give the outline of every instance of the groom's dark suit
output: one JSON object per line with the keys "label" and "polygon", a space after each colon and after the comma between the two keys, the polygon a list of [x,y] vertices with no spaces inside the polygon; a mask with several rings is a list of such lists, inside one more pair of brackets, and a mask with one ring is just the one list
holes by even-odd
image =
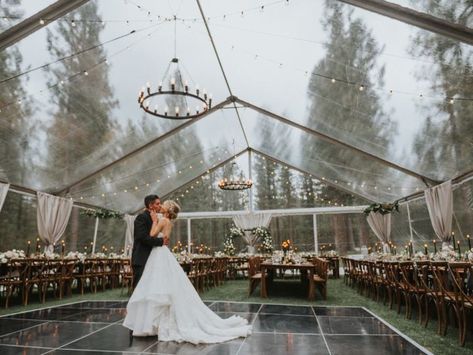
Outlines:
{"label": "groom's dark suit", "polygon": [[132,253],[132,264],[134,276],[133,281],[133,287],[136,286],[142,275],[146,262],[153,247],[159,246],[163,246],[163,239],[161,238],[151,237],[149,233],[152,226],[152,221],[149,210],[146,210],[137,216],[134,223],[134,241]]}

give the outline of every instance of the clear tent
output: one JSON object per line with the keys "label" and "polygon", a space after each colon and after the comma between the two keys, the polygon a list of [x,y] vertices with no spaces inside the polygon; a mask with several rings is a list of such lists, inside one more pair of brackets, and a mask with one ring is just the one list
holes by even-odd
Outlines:
{"label": "clear tent", "polygon": [[[259,156],[328,184],[341,193],[356,196],[356,204],[397,200],[421,193],[428,186],[469,173],[473,168],[471,115],[473,104],[471,45],[449,36],[351,5],[351,1],[233,1],[204,0],[199,3],[189,0],[170,2],[145,0],[110,3],[102,0],[89,0],[56,19],[41,18],[41,26],[4,50],[0,126],[2,150],[0,180],[19,186],[69,197],[77,202],[131,213],[140,209],[143,195],[153,192],[178,198],[198,181],[214,190],[218,173],[238,154],[238,164],[246,174],[256,174],[255,162]],[[223,104],[197,121],[172,121],[144,115],[136,101],[138,91],[147,81],[156,86],[173,56],[179,58],[183,75],[213,94],[214,105]],[[427,1],[391,1],[413,11],[440,18],[445,24],[471,33],[471,5],[466,1],[454,2],[442,1],[434,8]],[[54,2],[50,1],[13,3],[3,8],[4,33]],[[404,228],[407,216],[403,212],[397,233],[404,241],[418,228],[421,241],[433,234],[423,200],[416,200],[410,227]],[[466,235],[471,223],[471,196],[467,183],[456,189],[458,229]],[[213,204],[214,210],[259,208],[243,198],[241,203]]]}

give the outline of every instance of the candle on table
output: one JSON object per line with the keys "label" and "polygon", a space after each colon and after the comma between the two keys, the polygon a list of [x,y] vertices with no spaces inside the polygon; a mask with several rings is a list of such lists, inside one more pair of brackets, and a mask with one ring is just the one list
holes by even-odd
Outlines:
{"label": "candle on table", "polygon": [[457,241],[458,252],[460,256],[461,258],[461,256],[460,241]]}
{"label": "candle on table", "polygon": [[41,239],[37,238],[36,241],[36,252],[39,252],[40,251],[40,247],[39,240]]}
{"label": "candle on table", "polygon": [[428,254],[428,248],[427,244],[424,244],[424,250],[426,257]]}
{"label": "candle on table", "polygon": [[434,253],[437,253],[436,240],[433,240],[434,249]]}
{"label": "candle on table", "polygon": [[31,243],[28,239],[27,244],[27,249],[26,256],[29,257],[30,253],[30,245]]}
{"label": "candle on table", "polygon": [[64,255],[65,249],[65,243],[66,242],[62,241],[61,250],[61,254]]}
{"label": "candle on table", "polygon": [[394,255],[397,255],[397,248],[398,247],[394,246]]}
{"label": "candle on table", "polygon": [[456,248],[455,237],[455,236],[454,232],[452,232],[452,243],[455,251]]}
{"label": "candle on table", "polygon": [[470,236],[468,235],[466,236],[468,243],[468,249],[471,250],[471,243]]}

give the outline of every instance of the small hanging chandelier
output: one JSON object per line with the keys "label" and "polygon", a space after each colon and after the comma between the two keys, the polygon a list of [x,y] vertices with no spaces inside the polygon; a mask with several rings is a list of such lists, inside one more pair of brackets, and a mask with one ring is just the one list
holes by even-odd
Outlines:
{"label": "small hanging chandelier", "polygon": [[200,90],[198,85],[193,85],[192,89],[188,81],[183,79],[182,71],[179,66],[179,60],[176,54],[177,38],[177,31],[176,26],[178,17],[174,16],[174,56],[169,63],[167,68],[159,84],[155,87],[149,82],[139,91],[138,98],[139,107],[149,114],[162,118],[178,120],[196,118],[208,112],[212,106],[212,95],[207,93],[205,89]]}
{"label": "small hanging chandelier", "polygon": [[[223,177],[218,183],[218,187],[223,190],[234,191],[246,190],[252,187],[253,183],[251,179],[245,179],[242,173],[240,173],[240,176],[235,178],[231,177],[238,171],[238,166],[236,162],[236,155],[234,155],[234,158],[231,164],[229,178]],[[235,152],[235,142],[233,139],[233,148]]]}

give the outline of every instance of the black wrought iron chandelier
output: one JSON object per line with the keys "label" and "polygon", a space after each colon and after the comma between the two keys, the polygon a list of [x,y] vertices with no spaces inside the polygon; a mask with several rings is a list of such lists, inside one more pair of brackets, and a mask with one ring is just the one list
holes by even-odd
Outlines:
{"label": "black wrought iron chandelier", "polygon": [[[220,189],[225,190],[232,191],[236,191],[245,190],[251,188],[253,184],[252,180],[248,179],[244,179],[241,175],[240,178],[232,179],[234,178],[223,178],[219,181],[218,185]],[[236,162],[232,162],[232,166],[236,166]]]}
{"label": "black wrought iron chandelier", "polygon": [[[231,177],[238,171],[238,166],[236,160],[236,155],[234,155],[234,158],[230,166],[229,172],[230,178],[223,177],[218,183],[218,187],[223,190],[234,191],[246,190],[252,187],[253,183],[251,179],[245,179],[242,173],[240,173],[240,176],[235,178]],[[233,139],[233,148],[235,151],[235,142]]]}
{"label": "black wrought iron chandelier", "polygon": [[[181,73],[178,67],[179,62],[178,58],[173,58],[170,63],[162,81],[158,85],[156,89],[152,89],[151,85],[148,81],[145,88],[141,89],[138,96],[138,102],[141,108],[147,113],[162,118],[179,120],[180,119],[190,119],[198,117],[206,113],[211,108],[212,102],[212,98],[205,90],[201,91],[197,84],[192,91],[187,81],[183,81]],[[175,64],[176,66],[173,77],[169,75],[170,67]],[[153,102],[153,98],[157,98],[162,103]],[[170,105],[165,102],[170,101]],[[189,101],[194,101],[193,105]]]}
{"label": "black wrought iron chandelier", "polygon": [[[208,112],[212,106],[212,95],[207,93],[205,89],[201,90],[198,85],[191,86],[188,81],[183,79],[182,72],[179,65],[179,60],[176,53],[177,41],[176,27],[178,18],[174,15],[174,56],[169,63],[167,68],[158,85],[154,86],[149,82],[139,91],[138,98],[138,102],[141,109],[151,115],[163,118],[176,120],[196,118]],[[189,80],[190,75],[187,72]]]}

